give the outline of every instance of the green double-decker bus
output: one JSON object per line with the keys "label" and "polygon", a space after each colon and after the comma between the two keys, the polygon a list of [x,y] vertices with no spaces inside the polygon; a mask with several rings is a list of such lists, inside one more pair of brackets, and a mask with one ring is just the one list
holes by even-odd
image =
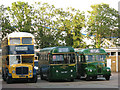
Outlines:
{"label": "green double-decker bus", "polygon": [[39,53],[37,54],[38,56],[38,68],[39,66],[41,80],[45,80],[44,79],[49,81],[62,80],[74,81],[74,80],[76,77],[76,69],[75,54],[74,48],[65,46],[58,46],[60,47],[55,47],[45,48],[41,49]]}
{"label": "green double-decker bus", "polygon": [[104,49],[100,49],[97,48],[93,49],[86,49],[76,50],[77,60],[77,78],[85,77],[87,79],[85,80],[89,80],[93,79],[91,80],[96,80],[98,76],[99,77],[105,77],[106,80],[109,80],[111,75],[111,70],[110,68],[106,66],[106,58],[108,55],[107,53]]}

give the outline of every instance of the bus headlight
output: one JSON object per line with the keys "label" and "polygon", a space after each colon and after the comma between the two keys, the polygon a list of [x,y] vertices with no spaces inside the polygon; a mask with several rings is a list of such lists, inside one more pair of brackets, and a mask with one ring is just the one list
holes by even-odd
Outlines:
{"label": "bus headlight", "polygon": [[88,69],[89,72],[92,72],[92,69]]}
{"label": "bus headlight", "polygon": [[110,69],[107,69],[107,71],[110,71]]}
{"label": "bus headlight", "polygon": [[73,70],[70,71],[73,72]]}
{"label": "bus headlight", "polygon": [[29,73],[32,73],[32,70],[30,70]]}
{"label": "bus headlight", "polygon": [[13,73],[15,73],[14,69],[12,72]]}
{"label": "bus headlight", "polygon": [[92,72],[91,68],[90,71],[91,72]]}
{"label": "bus headlight", "polygon": [[58,70],[55,71],[58,73]]}

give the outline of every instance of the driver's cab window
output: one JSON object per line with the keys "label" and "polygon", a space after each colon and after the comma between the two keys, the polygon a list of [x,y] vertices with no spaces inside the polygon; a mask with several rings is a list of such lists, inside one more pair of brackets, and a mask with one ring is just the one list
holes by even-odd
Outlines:
{"label": "driver's cab window", "polygon": [[18,62],[18,63],[22,63],[21,62],[20,56],[16,56],[16,58]]}

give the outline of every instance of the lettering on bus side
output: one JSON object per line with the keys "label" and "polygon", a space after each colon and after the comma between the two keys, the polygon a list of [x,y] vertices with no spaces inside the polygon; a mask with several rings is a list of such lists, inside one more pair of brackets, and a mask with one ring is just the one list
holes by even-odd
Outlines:
{"label": "lettering on bus side", "polygon": [[98,49],[92,49],[91,48],[90,53],[100,53],[100,50]]}
{"label": "lettering on bus side", "polygon": [[58,51],[61,52],[69,52],[69,49],[67,48],[59,48]]}

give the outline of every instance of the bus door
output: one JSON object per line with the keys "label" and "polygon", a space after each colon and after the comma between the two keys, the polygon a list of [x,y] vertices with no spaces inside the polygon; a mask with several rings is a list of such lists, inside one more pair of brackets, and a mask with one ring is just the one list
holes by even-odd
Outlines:
{"label": "bus door", "polygon": [[80,61],[79,65],[80,71],[79,71],[82,77],[83,76],[84,76],[86,72],[85,71],[86,66],[87,64],[85,59],[85,55],[80,55]]}

